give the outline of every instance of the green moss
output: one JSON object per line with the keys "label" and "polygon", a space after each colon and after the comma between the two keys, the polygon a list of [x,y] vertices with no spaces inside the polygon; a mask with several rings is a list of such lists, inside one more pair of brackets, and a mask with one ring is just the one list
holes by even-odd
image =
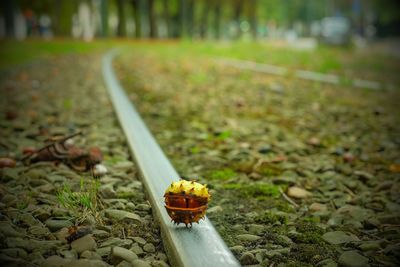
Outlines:
{"label": "green moss", "polygon": [[297,231],[301,234],[297,236],[296,235],[295,239],[297,243],[316,244],[324,244],[322,237],[324,230],[316,225],[314,222],[310,221],[304,221],[304,218],[303,221],[297,223]]}
{"label": "green moss", "polygon": [[237,176],[238,174],[233,170],[229,168],[225,168],[225,169],[213,171],[208,175],[209,179],[216,180],[227,180]]}
{"label": "green moss", "polygon": [[282,224],[286,224],[288,219],[287,217],[281,214],[277,214],[270,212],[266,212],[263,214],[259,215],[255,217],[255,221],[258,223],[267,224],[271,224],[275,223],[279,221]]}
{"label": "green moss", "polygon": [[270,164],[262,166],[257,169],[257,172],[265,176],[269,177],[273,176],[277,176],[281,174],[283,172],[281,168],[275,165]]}

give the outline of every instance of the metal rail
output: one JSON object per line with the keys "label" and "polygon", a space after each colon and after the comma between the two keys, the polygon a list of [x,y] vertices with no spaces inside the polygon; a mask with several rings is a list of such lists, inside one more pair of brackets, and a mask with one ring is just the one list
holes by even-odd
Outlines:
{"label": "metal rail", "polygon": [[338,85],[342,84],[365,89],[378,90],[386,88],[390,89],[395,86],[391,84],[385,84],[375,81],[366,80],[362,79],[352,79],[348,81],[343,77],[338,76],[333,74],[328,74],[316,72],[305,70],[295,70],[290,71],[286,68],[278,66],[259,63],[251,61],[234,59],[230,58],[221,58],[217,60],[224,65],[229,66],[240,69],[264,73],[281,76],[289,75],[289,76],[293,75],[294,77],[306,80],[333,84]]}
{"label": "metal rail", "polygon": [[240,266],[240,265],[207,218],[191,228],[187,228],[183,226],[174,226],[171,221],[164,207],[163,196],[166,189],[172,182],[179,181],[180,177],[166,157],[127,96],[115,75],[112,66],[112,60],[116,53],[116,50],[112,50],[103,57],[102,65],[105,82],[118,118],[127,138],[128,144],[142,175],[143,181],[150,200],[155,218],[159,221],[165,248],[172,266],[180,266],[193,267],[202,266],[209,267]]}

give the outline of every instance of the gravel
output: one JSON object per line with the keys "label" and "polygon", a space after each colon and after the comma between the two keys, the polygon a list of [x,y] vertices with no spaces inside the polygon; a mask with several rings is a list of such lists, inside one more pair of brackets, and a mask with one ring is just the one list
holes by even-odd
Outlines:
{"label": "gravel", "polygon": [[[398,108],[399,90],[371,91],[295,80],[290,77],[281,78],[223,67],[208,59],[201,58],[188,50],[166,54],[161,45],[150,49],[138,48],[121,56],[116,64],[123,86],[178,172],[183,178],[208,184],[212,195],[208,216],[223,239],[242,263],[269,266],[337,266],[344,251],[353,250],[359,255],[366,258],[371,266],[399,266],[396,244],[400,241],[399,213],[400,198],[399,173],[400,144],[398,136],[400,125]],[[377,246],[378,240],[381,249],[370,249]]]}
{"label": "gravel", "polygon": [[[0,74],[0,110],[1,114],[0,127],[0,157],[15,160],[15,167],[0,167],[0,206],[1,210],[0,223],[0,266],[25,265],[29,262],[37,266],[102,266],[117,265],[124,259],[128,259],[131,267],[133,259],[144,261],[149,267],[153,263],[160,265],[157,255],[164,252],[158,227],[154,223],[151,213],[151,209],[145,197],[142,184],[138,178],[137,169],[131,158],[122,132],[118,125],[101,78],[101,61],[98,55],[69,55],[43,60],[27,65],[23,65],[4,71]],[[97,147],[101,149],[104,157],[101,166],[96,168],[96,178],[89,172],[78,172],[63,163],[41,162],[25,165],[20,160],[23,156],[23,150],[42,147],[47,139],[54,135],[66,135],[82,130],[82,135],[71,139],[74,145],[82,148]],[[63,192],[67,194],[90,194],[97,182],[99,190],[91,206],[85,208],[81,205],[65,206],[58,196]],[[72,225],[90,227],[91,231],[68,244],[65,238],[70,235]],[[141,238],[152,245],[151,249],[143,250],[133,238]],[[168,266],[168,259],[164,258],[164,266]],[[116,257],[110,257],[112,247],[114,253]],[[8,164],[9,160],[0,160]],[[37,81],[33,88],[32,81]],[[7,116],[10,112],[15,115]]]}

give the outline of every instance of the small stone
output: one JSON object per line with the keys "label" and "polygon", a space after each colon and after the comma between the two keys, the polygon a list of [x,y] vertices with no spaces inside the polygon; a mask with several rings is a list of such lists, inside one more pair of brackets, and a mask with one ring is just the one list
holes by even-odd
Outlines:
{"label": "small stone", "polygon": [[137,236],[131,238],[133,239],[133,240],[139,244],[143,246],[144,245],[148,242],[147,241],[141,237]]}
{"label": "small stone", "polygon": [[13,258],[25,258],[29,255],[27,253],[24,249],[18,248],[4,248],[6,249],[1,249],[1,253],[3,253]]}
{"label": "small stone", "polygon": [[131,202],[129,202],[126,204],[126,208],[132,211],[135,209],[135,205]]}
{"label": "small stone", "polygon": [[165,261],[161,260],[156,260],[152,262],[152,266],[155,267],[169,267],[169,266]]}
{"label": "small stone", "polygon": [[276,237],[278,242],[279,242],[279,244],[286,246],[291,246],[289,245],[293,244],[292,238],[291,240],[289,237],[288,237],[284,235],[279,235]]}
{"label": "small stone", "polygon": [[331,244],[336,245],[349,242],[358,241],[359,241],[359,238],[356,236],[351,234],[347,234],[341,231],[332,231],[334,232],[329,232],[325,233],[322,237],[325,241]]}
{"label": "small stone", "polygon": [[137,255],[140,256],[144,254],[145,254],[145,253],[141,247],[140,247],[138,243],[134,243],[130,249],[133,252]]}
{"label": "small stone", "polygon": [[51,219],[52,218],[48,219],[44,222],[47,227],[53,232],[57,231],[65,227],[69,227],[73,225],[73,223],[69,220],[65,220]]}
{"label": "small stone", "polygon": [[311,196],[312,194],[306,190],[295,186],[288,188],[287,193],[288,196],[294,198],[301,199],[306,198]]}
{"label": "small stone", "polygon": [[[39,209],[34,210],[32,213],[33,216],[43,222],[44,221],[45,221],[51,217],[51,213],[46,209],[42,208],[37,208]],[[55,229],[58,230],[60,229]]]}
{"label": "small stone", "polygon": [[68,266],[67,264],[66,266],[83,267],[109,267],[110,265],[105,262],[101,260],[96,260],[82,259],[78,259],[80,260],[71,261]]}
{"label": "small stone", "polygon": [[151,267],[151,265],[147,262],[143,260],[137,259],[131,262],[131,263],[133,267]]}
{"label": "small stone", "polygon": [[102,186],[99,188],[99,192],[101,196],[105,199],[112,199],[116,197],[117,195],[117,194],[113,188],[112,184],[109,184]]}
{"label": "small stone", "polygon": [[101,243],[100,247],[110,247],[114,246],[125,247],[125,248],[130,247],[133,242],[131,239],[125,239],[115,238],[111,238]]}
{"label": "small stone", "polygon": [[143,203],[140,204],[139,203],[136,207],[136,210],[145,211],[149,211],[151,210],[151,206],[147,204]]}
{"label": "small stone", "polygon": [[259,235],[265,230],[265,226],[264,225],[254,224],[250,224],[248,230],[250,234]]}
{"label": "small stone", "polygon": [[106,167],[102,164],[96,164],[93,169],[93,175],[97,177],[103,176],[103,175],[107,174],[108,171]]}
{"label": "small stone", "polygon": [[327,206],[324,204],[313,202],[315,203],[313,203],[309,206],[309,210],[313,212],[323,211],[327,211]]}
{"label": "small stone", "polygon": [[341,254],[338,261],[340,266],[347,267],[365,267],[369,266],[368,262],[368,258],[365,257],[361,255],[356,251],[352,250],[353,251],[346,251]]}
{"label": "small stone", "polygon": [[250,242],[255,241],[260,239],[261,237],[255,235],[249,234],[240,234],[242,235],[237,235],[237,239],[241,240],[239,241]]}
{"label": "small stone", "polygon": [[358,246],[363,251],[377,251],[381,249],[380,241],[366,241],[368,242],[364,242]]}
{"label": "small stone", "polygon": [[71,266],[73,265],[69,265],[71,261],[72,260],[65,259],[57,255],[54,255],[47,258],[43,261],[41,265],[44,267],[58,267],[67,266]]}
{"label": "small stone", "polygon": [[134,167],[134,163],[129,161],[122,161],[117,163],[112,167],[115,169],[121,171],[126,171],[130,170]]}
{"label": "small stone", "polygon": [[240,258],[239,260],[242,265],[250,265],[256,263],[256,260],[253,254],[249,252],[245,252]]}
{"label": "small stone", "polygon": [[155,258],[162,261],[168,261],[168,258],[166,254],[161,252],[160,252],[156,253],[156,254]]}
{"label": "small stone", "polygon": [[230,249],[234,254],[238,255],[244,251],[245,250],[244,246],[238,245],[236,246],[230,247]]}
{"label": "small stone", "polygon": [[285,248],[281,249],[269,250],[265,251],[265,258],[266,256],[269,260],[270,259],[274,257],[284,255],[289,253],[290,251],[290,249],[288,248]]}
{"label": "small stone", "polygon": [[102,257],[106,257],[110,255],[111,251],[111,247],[101,247],[97,249],[96,248],[95,252]]}
{"label": "small stone", "polygon": [[131,263],[124,260],[122,261],[117,265],[115,266],[118,267],[132,267],[133,265]]}
{"label": "small stone", "polygon": [[119,247],[113,247],[111,250],[111,256],[114,257],[118,258],[131,262],[136,259],[138,259],[138,256],[133,252],[132,251],[125,248]]}
{"label": "small stone", "polygon": [[223,211],[223,208],[222,207],[217,205],[217,206],[212,207],[207,210],[207,214],[210,214],[217,213],[217,214]]}
{"label": "small stone", "polygon": [[28,231],[30,231],[28,232],[35,236],[46,236],[50,234],[51,234],[49,230],[45,227],[44,226],[40,226],[34,225],[36,226],[31,226]]}
{"label": "small stone", "polygon": [[5,221],[1,221],[3,222],[0,222],[0,233],[1,233],[6,236],[11,237],[20,237],[24,236],[23,234],[15,230],[11,225],[11,224]]}
{"label": "small stone", "polygon": [[78,255],[79,254],[86,250],[93,251],[96,249],[97,245],[94,239],[90,233],[89,235],[85,235],[84,237],[78,239],[71,242],[71,248],[77,251]]}
{"label": "small stone", "polygon": [[110,234],[107,231],[96,229],[94,230],[93,231],[93,236],[99,239],[104,239],[108,237],[109,237]]}
{"label": "small stone", "polygon": [[318,262],[316,266],[319,267],[337,267],[337,264],[333,259],[329,258],[324,260],[323,260],[319,262]]}
{"label": "small stone", "polygon": [[83,252],[82,252],[80,256],[80,258],[90,259],[97,260],[102,260],[102,257],[97,253],[93,251],[89,251],[87,250]]}
{"label": "small stone", "polygon": [[60,253],[65,259],[76,260],[78,257],[78,253],[74,250],[63,250],[65,251],[61,251]]}
{"label": "small stone", "polygon": [[111,219],[113,219],[119,221],[124,221],[140,224],[142,223],[142,220],[140,216],[132,212],[122,211],[124,210],[107,209],[105,212],[106,216]]}
{"label": "small stone", "polygon": [[61,229],[54,235],[58,238],[57,239],[65,243],[67,243],[67,242],[66,238],[70,235],[69,232],[68,227],[65,227]]}
{"label": "small stone", "polygon": [[150,253],[154,253],[155,251],[155,247],[152,243],[148,243],[143,246],[143,250]]}

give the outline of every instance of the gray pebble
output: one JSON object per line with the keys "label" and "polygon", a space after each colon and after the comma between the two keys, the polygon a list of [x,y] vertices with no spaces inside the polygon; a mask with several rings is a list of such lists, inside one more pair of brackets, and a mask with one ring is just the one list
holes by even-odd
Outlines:
{"label": "gray pebble", "polygon": [[147,262],[143,260],[137,259],[133,261],[130,263],[134,266],[132,267],[151,267],[151,265]]}
{"label": "gray pebble", "polygon": [[145,251],[150,253],[154,253],[155,251],[155,247],[152,243],[149,243],[145,244],[143,248],[144,250]]}
{"label": "gray pebble", "polygon": [[343,252],[339,258],[339,265],[345,267],[367,267],[369,266],[368,262],[368,258],[365,257],[361,255],[356,251],[352,250],[353,251],[347,251]]}
{"label": "gray pebble", "polygon": [[137,236],[131,238],[133,239],[133,240],[142,246],[146,244],[147,242],[146,240],[141,237]]}
{"label": "gray pebble", "polygon": [[256,263],[256,260],[253,254],[249,252],[245,252],[240,258],[239,260],[241,264],[246,265],[248,265]]}
{"label": "gray pebble", "polygon": [[240,234],[242,235],[237,235],[237,239],[241,240],[239,241],[248,242],[255,241],[260,239],[261,237],[255,235],[247,234]]}
{"label": "gray pebble", "polygon": [[73,223],[69,220],[64,220],[52,219],[48,219],[44,222],[47,227],[53,232],[57,231],[65,227],[69,227],[73,225]]}
{"label": "gray pebble", "polygon": [[113,247],[111,250],[111,256],[114,257],[122,259],[127,261],[130,262],[138,258],[138,256],[133,252],[132,251],[122,247]]}
{"label": "gray pebble", "polygon": [[82,253],[82,252],[87,250],[92,251],[96,249],[97,247],[97,245],[94,239],[90,233],[89,235],[85,235],[84,237],[78,239],[71,242],[71,248],[77,251],[78,254]]}

